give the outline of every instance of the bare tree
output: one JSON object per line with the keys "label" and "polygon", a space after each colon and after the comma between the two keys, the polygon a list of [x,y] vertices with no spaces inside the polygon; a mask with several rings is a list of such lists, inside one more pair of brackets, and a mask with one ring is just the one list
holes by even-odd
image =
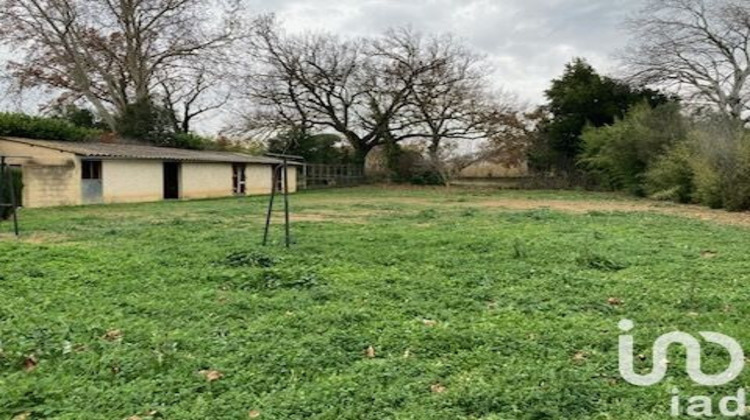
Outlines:
{"label": "bare tree", "polygon": [[[184,105],[190,107],[207,89],[204,72],[192,73],[196,78],[190,79],[186,68],[200,68],[200,62],[225,53],[228,47],[242,35],[240,2],[232,0],[222,4],[219,0],[208,3],[200,0],[0,0],[0,38],[14,44],[22,53],[21,58],[10,63],[10,68],[19,84],[26,86],[41,86],[62,91],[64,99],[70,101],[84,99],[92,105],[107,125],[114,129],[117,118],[130,104],[154,100],[163,93],[171,101],[182,100]],[[188,117],[196,111],[187,111]],[[180,79],[180,88],[175,84]]]}
{"label": "bare tree", "polygon": [[430,169],[439,175],[443,183],[449,187],[454,179],[459,176],[462,171],[472,165],[485,160],[502,163],[508,167],[518,167],[524,163],[535,129],[533,115],[509,109],[483,115],[482,127],[489,127],[485,137],[481,138],[482,141],[469,148],[462,146],[461,142],[467,139],[461,136],[441,138],[439,144],[436,148],[433,141],[428,141],[428,158],[427,163]]}
{"label": "bare tree", "polygon": [[189,68],[182,72],[172,72],[159,78],[160,82],[160,96],[162,100],[162,105],[166,110],[174,131],[180,133],[187,133],[191,131],[192,123],[194,119],[206,113],[220,108],[227,104],[232,96],[230,91],[225,85],[225,78],[223,74],[212,71],[204,62],[195,68]]}
{"label": "bare tree", "polygon": [[[375,43],[375,47],[383,56],[407,66],[417,63],[432,63],[432,65],[419,73],[417,78],[411,82],[407,105],[397,117],[391,127],[397,140],[403,140],[413,138],[428,140],[428,154],[433,158],[437,158],[442,141],[453,140],[471,140],[487,138],[486,114],[492,111],[492,101],[487,77],[489,71],[482,57],[472,53],[451,36],[441,36],[425,37],[420,34],[407,29],[390,30],[384,37]],[[415,57],[410,60],[404,58]]]}
{"label": "bare tree", "polygon": [[254,111],[247,115],[247,128],[275,131],[285,128],[298,127],[305,129],[333,130],[341,134],[355,150],[358,160],[362,161],[375,146],[417,136],[412,132],[415,122],[403,117],[421,77],[445,64],[443,57],[424,55],[418,46],[398,41],[396,32],[379,39],[364,39],[342,40],[327,34],[310,34],[291,36],[283,34],[272,20],[268,20],[259,29],[250,48],[249,62],[255,66],[240,79]]}
{"label": "bare tree", "polygon": [[677,89],[698,106],[709,106],[736,120],[742,120],[750,108],[750,89],[748,85],[750,74],[750,4],[745,0],[649,0],[647,5],[629,24],[634,37],[633,45],[624,54],[632,78],[640,82]]}

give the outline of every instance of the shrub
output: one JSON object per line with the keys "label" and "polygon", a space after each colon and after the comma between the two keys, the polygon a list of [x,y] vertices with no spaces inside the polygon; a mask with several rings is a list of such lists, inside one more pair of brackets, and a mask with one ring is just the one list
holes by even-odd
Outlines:
{"label": "shrub", "polygon": [[444,185],[445,183],[441,174],[436,171],[428,169],[425,169],[421,171],[417,171],[411,176],[410,183],[414,185],[427,186]]}
{"label": "shrub", "polygon": [[622,263],[604,255],[593,252],[589,250],[587,250],[579,256],[577,260],[579,265],[585,268],[603,271],[609,271],[614,272],[623,270],[627,268],[627,264]]}
{"label": "shrub", "polygon": [[209,147],[211,140],[193,133],[177,133],[170,136],[170,138],[166,146],[186,149],[199,150],[203,150]]}
{"label": "shrub", "polygon": [[155,104],[149,100],[142,100],[127,105],[121,114],[118,116],[116,130],[118,134],[126,138],[135,139],[163,146],[170,141],[173,136],[173,129],[172,124],[168,110]]}
{"label": "shrub", "polygon": [[694,187],[694,174],[691,164],[691,151],[687,144],[681,143],[671,148],[664,154],[658,157],[646,173],[645,178],[645,192],[652,198],[660,200],[666,200],[687,203],[693,199]]}
{"label": "shrub", "polygon": [[0,113],[0,136],[22,137],[34,139],[78,142],[94,140],[101,134],[101,131],[94,129],[80,127],[62,119],[31,116],[18,113]]}
{"label": "shrub", "polygon": [[645,103],[633,107],[625,118],[612,125],[599,128],[587,128],[583,133],[584,151],[580,163],[600,180],[603,186],[617,190],[625,190],[638,195],[644,195],[646,191],[644,183],[646,173],[651,164],[670,147],[686,137],[686,125],[678,104],[673,103],[654,108]]}
{"label": "shrub", "polygon": [[253,251],[249,252],[241,251],[229,253],[225,259],[224,263],[228,266],[236,268],[241,267],[258,267],[269,268],[277,264],[277,259],[274,257],[261,252]]}
{"label": "shrub", "polygon": [[691,156],[690,166],[694,174],[695,196],[697,201],[713,208],[725,208],[732,211],[750,210],[750,134],[741,123],[727,121],[719,118],[706,123],[692,133],[690,143],[694,150]]}

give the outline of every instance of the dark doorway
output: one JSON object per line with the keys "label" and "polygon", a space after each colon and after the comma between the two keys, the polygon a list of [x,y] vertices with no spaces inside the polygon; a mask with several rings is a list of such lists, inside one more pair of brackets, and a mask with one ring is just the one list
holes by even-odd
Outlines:
{"label": "dark doorway", "polygon": [[246,195],[246,171],[245,173],[246,165],[244,164],[233,164],[233,193],[236,195]]}
{"label": "dark doorway", "polygon": [[274,173],[276,177],[276,186],[275,184],[276,191],[282,192],[284,188],[283,187],[284,178],[283,170],[283,166],[281,165],[274,165],[273,168]]}
{"label": "dark doorway", "polygon": [[179,199],[180,197],[179,190],[180,192],[179,183],[180,164],[176,162],[164,162],[163,167],[164,177],[164,199]]}
{"label": "dark doorway", "polygon": [[82,184],[82,202],[86,204],[102,203],[103,190],[102,175],[102,162],[100,161],[82,160],[81,164]]}

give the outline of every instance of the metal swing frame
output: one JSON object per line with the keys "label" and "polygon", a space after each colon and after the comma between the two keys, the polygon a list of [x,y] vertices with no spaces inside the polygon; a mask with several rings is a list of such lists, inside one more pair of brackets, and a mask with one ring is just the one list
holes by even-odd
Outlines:
{"label": "metal swing frame", "polygon": [[283,180],[282,191],[284,202],[285,243],[286,248],[291,248],[291,232],[290,217],[289,194],[288,176],[289,160],[300,161],[305,159],[299,156],[279,154],[267,153],[266,156],[282,159],[282,164],[275,167],[272,173],[272,185],[266,217],[263,241],[263,246],[267,246],[268,242],[274,203],[278,188],[277,187],[280,178]]}

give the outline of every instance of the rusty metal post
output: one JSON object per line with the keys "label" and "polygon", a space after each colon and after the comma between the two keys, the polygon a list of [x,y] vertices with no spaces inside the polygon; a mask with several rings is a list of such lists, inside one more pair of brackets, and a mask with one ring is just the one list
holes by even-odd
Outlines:
{"label": "rusty metal post", "polygon": [[290,248],[291,244],[290,225],[289,198],[288,175],[288,162],[287,158],[283,158],[283,179],[284,199],[285,221],[285,233],[286,247]]}
{"label": "rusty metal post", "polygon": [[277,187],[277,172],[278,168],[273,168],[272,173],[272,184],[271,195],[269,200],[269,204],[267,212],[263,241],[263,246],[267,245],[269,233],[272,214],[275,195]]}

